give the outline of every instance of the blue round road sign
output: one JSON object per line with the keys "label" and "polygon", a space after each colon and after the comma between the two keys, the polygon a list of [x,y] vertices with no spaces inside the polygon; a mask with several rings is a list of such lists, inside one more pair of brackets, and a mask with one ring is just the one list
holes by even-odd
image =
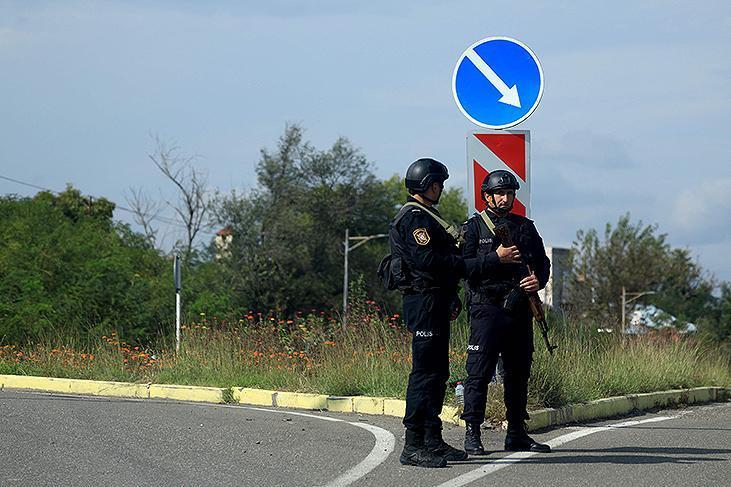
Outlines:
{"label": "blue round road sign", "polygon": [[489,37],[473,44],[461,55],[454,70],[452,88],[455,101],[464,115],[474,123],[485,128],[500,129],[507,128],[518,124],[530,116],[538,105],[543,93],[543,71],[535,54],[524,44],[514,39],[506,37]]}

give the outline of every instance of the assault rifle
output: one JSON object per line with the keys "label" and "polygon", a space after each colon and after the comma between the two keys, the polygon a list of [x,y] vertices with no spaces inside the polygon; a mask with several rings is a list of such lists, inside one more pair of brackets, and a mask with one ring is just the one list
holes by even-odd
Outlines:
{"label": "assault rifle", "polygon": [[[559,347],[550,343],[548,336],[548,328],[541,300],[537,292],[527,293],[530,308],[534,319],[538,325],[544,341],[548,351],[552,355],[554,349]],[[494,227],[494,233],[500,240],[503,246],[508,247],[514,246],[515,244],[511,236],[507,225],[502,224]],[[532,273],[529,265],[523,264],[529,274]]]}

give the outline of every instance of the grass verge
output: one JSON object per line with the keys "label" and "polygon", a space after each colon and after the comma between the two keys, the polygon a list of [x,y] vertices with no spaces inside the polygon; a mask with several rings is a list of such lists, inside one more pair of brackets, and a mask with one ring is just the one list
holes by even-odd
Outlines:
{"label": "grass verge", "polygon": [[[23,346],[8,344],[0,346],[0,374],[34,375],[72,378],[225,387],[247,387],[338,395],[359,395],[404,397],[410,366],[410,338],[398,315],[384,316],[373,301],[364,301],[353,304],[348,330],[342,330],[338,319],[318,312],[302,313],[291,319],[280,319],[275,316],[250,313],[234,322],[201,316],[185,328],[180,353],[175,353],[174,344],[162,339],[150,346],[127,344],[114,334],[84,341],[55,339],[36,342]],[[551,357],[537,339],[530,385],[529,407],[554,407],[616,395],[701,386],[731,386],[729,357],[710,344],[669,332],[630,337],[599,333],[587,325],[553,321],[552,338],[560,347]],[[453,324],[450,355],[451,381],[464,379],[468,326],[463,316]],[[490,393],[488,414],[493,421],[502,421],[504,414],[498,385]]]}

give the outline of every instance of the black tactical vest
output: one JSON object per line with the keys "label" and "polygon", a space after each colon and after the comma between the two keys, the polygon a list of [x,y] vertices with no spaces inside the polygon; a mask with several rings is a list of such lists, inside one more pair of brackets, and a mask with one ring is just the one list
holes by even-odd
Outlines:
{"label": "black tactical vest", "polygon": [[[398,288],[403,292],[421,292],[430,291],[453,290],[457,288],[460,278],[456,276],[438,276],[428,272],[416,269],[406,249],[404,238],[399,231],[399,224],[403,219],[414,207],[405,205],[398,213],[390,225],[389,236],[392,258],[399,267],[400,273],[404,276]],[[432,246],[435,252],[456,253],[456,243],[453,237],[439,224],[434,224],[432,228]],[[424,209],[420,211],[430,211]]]}
{"label": "black tactical vest", "polygon": [[[494,298],[501,299],[518,284],[523,276],[523,272],[519,265],[503,265],[482,279],[476,280],[468,280],[467,285],[469,292]],[[479,233],[479,240],[477,250],[477,255],[483,255],[496,251],[501,242],[490,230],[479,213],[475,213],[471,219],[476,222]],[[507,224],[514,241],[519,243],[522,223],[521,217],[510,214],[505,217],[495,217],[491,218],[495,226]]]}

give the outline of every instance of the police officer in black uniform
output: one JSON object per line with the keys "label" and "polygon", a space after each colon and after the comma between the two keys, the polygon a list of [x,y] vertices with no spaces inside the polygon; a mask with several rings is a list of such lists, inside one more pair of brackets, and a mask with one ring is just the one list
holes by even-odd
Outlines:
{"label": "police officer in black uniform", "polygon": [[436,160],[425,158],[412,163],[406,173],[405,184],[411,196],[391,223],[389,235],[392,257],[401,281],[397,287],[403,292],[403,314],[405,322],[412,335],[412,370],[409,376],[406,398],[406,412],[403,422],[406,428],[405,446],[400,458],[401,464],[425,467],[444,467],[448,461],[466,460],[468,454],[447,444],[441,434],[442,425],[440,417],[449,374],[448,346],[451,320],[456,319],[462,306],[457,295],[459,279],[467,275],[475,275],[484,270],[484,257],[465,259],[458,252],[454,232],[450,233],[440,221],[440,216],[434,206],[438,203],[444,187],[444,181],[449,177],[447,167]]}
{"label": "police officer in black uniform", "polygon": [[[549,277],[550,263],[545,253],[543,242],[532,221],[511,212],[519,184],[517,178],[509,171],[495,170],[486,177],[481,187],[482,198],[486,201],[487,210],[471,217],[465,225],[465,242],[461,249],[464,258],[483,256],[490,262],[496,265],[488,275],[467,280],[467,301],[471,329],[466,366],[468,377],[464,384],[465,405],[461,418],[466,422],[465,451],[475,455],[486,455],[480,437],[480,425],[484,422],[488,384],[494,373],[498,356],[502,355],[504,371],[504,397],[508,427],[504,449],[511,451],[549,452],[551,447],[536,442],[528,436],[524,423],[533,347],[532,317],[526,292],[534,292],[544,287]],[[505,247],[498,241],[491,228],[502,224],[507,225],[515,246]]]}

